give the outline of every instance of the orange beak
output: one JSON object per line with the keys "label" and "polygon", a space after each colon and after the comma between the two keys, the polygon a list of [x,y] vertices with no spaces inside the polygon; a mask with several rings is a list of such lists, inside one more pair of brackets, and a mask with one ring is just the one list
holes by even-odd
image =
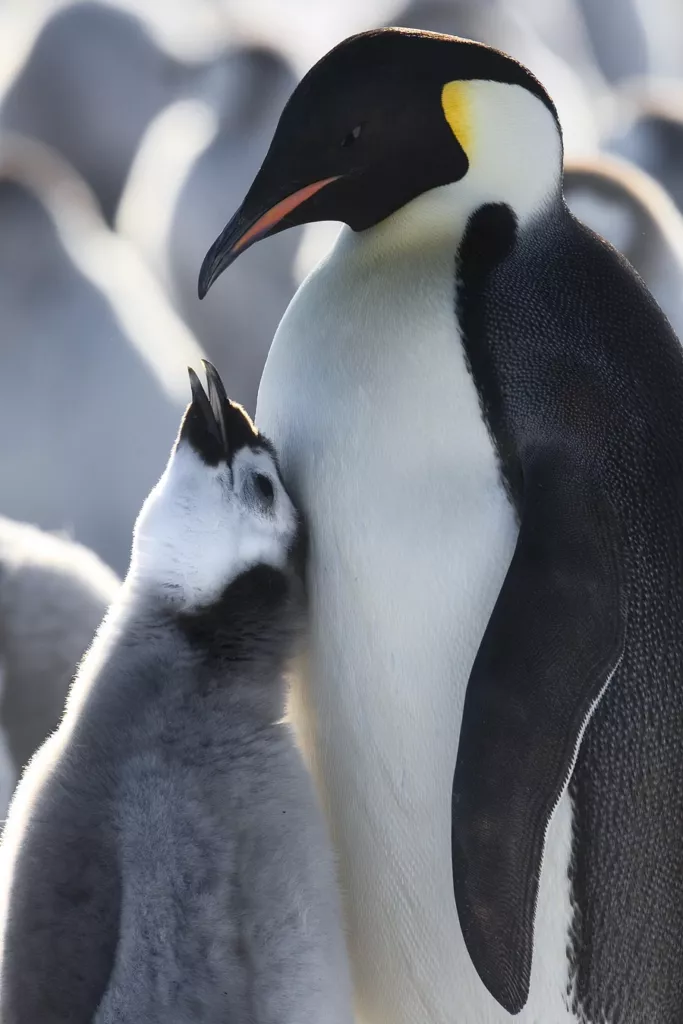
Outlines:
{"label": "orange beak", "polygon": [[283,219],[327,185],[336,180],[340,176],[332,176],[317,181],[301,188],[277,203],[249,225],[245,231],[242,227],[243,218],[240,210],[232,219],[206,255],[201,268],[199,279],[199,297],[203,298],[215,280],[242,251],[259,239],[270,233]]}

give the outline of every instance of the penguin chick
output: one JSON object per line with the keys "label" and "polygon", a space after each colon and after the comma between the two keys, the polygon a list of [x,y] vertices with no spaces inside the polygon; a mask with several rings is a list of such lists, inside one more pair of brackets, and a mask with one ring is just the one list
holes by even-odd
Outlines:
{"label": "penguin chick", "polygon": [[168,464],[137,518],[129,573],[76,678],[62,725],[32,760],[12,804],[4,841],[0,1017],[4,1024],[76,1024],[222,1022],[351,1024],[350,987],[330,845],[311,783],[284,718],[284,666],[296,638],[301,609],[301,583],[296,568],[302,542],[298,516],[282,484],[274,451],[240,408],[228,401],[216,371],[207,363],[208,395],[191,371],[193,397]]}
{"label": "penguin chick", "polygon": [[2,666],[3,685],[0,709],[0,733],[7,743],[9,792],[0,792],[0,817],[4,818],[11,794],[22,769],[39,746],[59,723],[70,684],[79,662],[92,639],[93,634],[120,586],[119,578],[92,551],[66,538],[42,531],[31,525],[0,516],[0,662]]}

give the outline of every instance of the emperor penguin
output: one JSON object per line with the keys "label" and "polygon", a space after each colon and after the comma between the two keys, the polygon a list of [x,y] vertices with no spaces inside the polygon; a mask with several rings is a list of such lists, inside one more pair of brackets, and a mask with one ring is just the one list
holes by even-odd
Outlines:
{"label": "emperor penguin", "polygon": [[200,275],[200,295],[247,246],[287,227],[322,218],[345,223],[334,247],[297,292],[275,335],[260,386],[256,418],[281,451],[284,479],[309,521],[310,644],[292,694],[292,715],[325,802],[338,852],[360,1020],[365,1024],[500,1024],[513,1012],[524,1024],[677,1023],[683,1013],[683,699],[680,682],[683,647],[683,352],[667,320],[628,262],[570,214],[562,195],[562,137],[554,105],[540,82],[509,56],[469,40],[388,28],[351,37],[332,50],[304,77],[285,107],[267,155],[242,205],[208,253]]}
{"label": "emperor penguin", "polygon": [[228,400],[216,370],[207,364],[207,391],[192,371],[192,398],[165,471],[145,502],[136,523],[129,572],[78,672],[61,726],[34,757],[17,790],[2,840],[1,899],[0,1015],[4,1024],[220,1024],[230,1021],[254,1024],[352,1023],[351,991],[332,852],[327,828],[311,782],[285,717],[285,666],[299,635],[303,608],[301,579],[304,526],[284,487],[273,448],[239,407]]}

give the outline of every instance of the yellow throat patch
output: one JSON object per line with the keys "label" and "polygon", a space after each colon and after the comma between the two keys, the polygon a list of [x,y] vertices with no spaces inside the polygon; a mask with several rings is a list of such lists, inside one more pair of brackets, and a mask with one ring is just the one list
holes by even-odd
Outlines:
{"label": "yellow throat patch", "polygon": [[452,131],[468,157],[471,157],[471,148],[474,137],[474,127],[472,121],[471,103],[469,95],[470,83],[466,81],[452,81],[445,84],[442,90],[441,101],[445,117]]}

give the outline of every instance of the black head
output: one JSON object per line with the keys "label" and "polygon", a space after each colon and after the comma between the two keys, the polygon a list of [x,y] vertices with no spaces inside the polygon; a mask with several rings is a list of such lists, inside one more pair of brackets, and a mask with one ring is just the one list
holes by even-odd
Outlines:
{"label": "black head", "polygon": [[253,446],[262,443],[264,447],[269,447],[267,442],[259,435],[245,409],[228,399],[223,383],[215,367],[206,360],[202,360],[207,376],[206,392],[193,368],[188,368],[192,393],[192,400],[186,411],[180,429],[179,440],[187,440],[205,463],[214,466],[222,462],[231,463],[235,453],[246,445]]}
{"label": "black head", "polygon": [[284,109],[267,156],[242,205],[208,253],[200,272],[199,293],[201,298],[219,274],[253,242],[289,227],[318,220],[342,221],[358,232],[372,227],[421,194],[436,187],[460,180],[468,172],[468,159],[443,95],[445,87],[455,82],[480,79],[520,85],[538,96],[556,116],[553,105],[542,86],[527,69],[505,54],[478,43],[440,34],[393,28],[374,31],[351,37],[329,52],[301,81]]}

